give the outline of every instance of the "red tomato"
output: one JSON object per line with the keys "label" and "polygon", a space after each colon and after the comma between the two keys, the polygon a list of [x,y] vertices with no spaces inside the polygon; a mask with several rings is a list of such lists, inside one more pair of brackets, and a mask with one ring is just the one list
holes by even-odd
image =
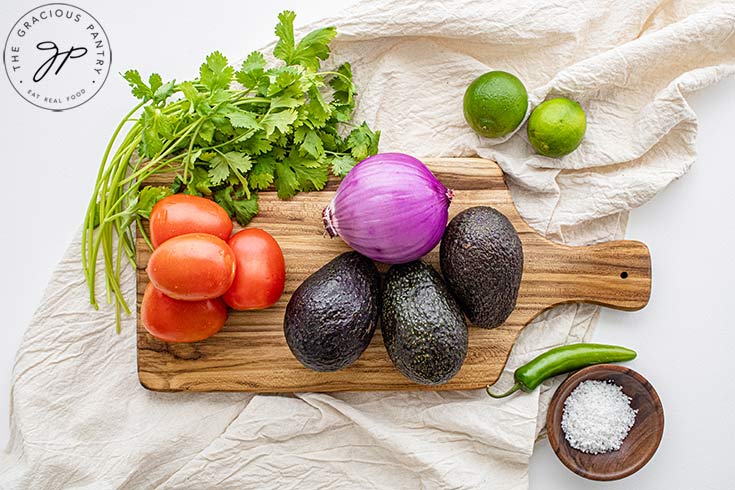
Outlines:
{"label": "red tomato", "polygon": [[285,281],[285,263],[282,251],[276,240],[268,233],[263,230],[255,228],[248,228],[241,231],[232,236],[228,242],[235,254],[237,263],[235,278],[232,285],[223,296],[224,301],[232,308],[236,310],[243,310],[262,309],[273,305],[283,293]]}
{"label": "red tomato", "polygon": [[215,202],[205,198],[183,194],[174,194],[163,199],[154,206],[150,215],[150,236],[153,246],[157,247],[170,238],[189,233],[205,233],[213,235],[225,240],[229,239],[233,226],[232,221],[225,210]]}
{"label": "red tomato", "polygon": [[145,291],[141,306],[141,320],[143,325],[150,334],[159,339],[169,342],[196,342],[207,338],[218,332],[223,326],[227,318],[227,308],[223,301],[219,298],[196,301],[181,301],[166,296],[150,282]]}
{"label": "red tomato", "polygon": [[176,236],[161,244],[151,255],[146,270],[152,283],[165,294],[175,299],[194,301],[219,297],[227,291],[234,280],[236,263],[233,251],[223,240],[212,235],[197,233]]}

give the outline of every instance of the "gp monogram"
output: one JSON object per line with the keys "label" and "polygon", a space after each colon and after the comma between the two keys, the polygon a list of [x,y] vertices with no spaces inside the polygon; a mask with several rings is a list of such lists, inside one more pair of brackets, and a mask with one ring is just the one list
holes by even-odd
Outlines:
{"label": "gp monogram", "polygon": [[108,38],[98,21],[87,12],[76,6],[60,3],[53,3],[37,7],[23,15],[12,28],[5,43],[3,60],[6,72],[13,87],[20,96],[35,106],[54,111],[60,111],[80,106],[91,99],[101,88],[110,72],[111,52]]}

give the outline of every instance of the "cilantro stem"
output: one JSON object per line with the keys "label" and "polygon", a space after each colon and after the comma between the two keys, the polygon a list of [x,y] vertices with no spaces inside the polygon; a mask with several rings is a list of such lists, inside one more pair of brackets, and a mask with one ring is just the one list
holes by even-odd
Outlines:
{"label": "cilantro stem", "polygon": [[97,201],[99,194],[100,181],[106,168],[108,159],[114,143],[122,129],[136,112],[143,106],[145,102],[141,102],[131,109],[122,119],[114,131],[107,145],[98,171],[96,184],[90,200],[82,231],[82,263],[85,273],[90,295],[90,303],[96,309],[98,309],[95,292],[94,283],[96,266],[95,262],[88,261],[90,250],[93,245],[93,238],[95,227],[95,219],[98,214],[97,205]]}
{"label": "cilantro stem", "polygon": [[145,231],[142,221],[140,217],[137,217],[136,220],[137,227],[137,231],[143,238],[150,250],[152,250],[155,248],[152,243],[148,235]]}
{"label": "cilantro stem", "polygon": [[187,175],[189,166],[193,166],[194,162],[191,161],[191,156],[194,143],[204,122],[206,121],[206,118],[202,118],[197,124],[192,137],[191,138],[186,155],[184,167],[183,179],[186,184],[187,180]]}
{"label": "cilantro stem", "polygon": [[115,306],[116,329],[116,333],[119,334],[121,333],[121,320],[120,305],[116,303]]}
{"label": "cilantro stem", "polygon": [[[120,185],[120,179],[119,175],[123,175],[128,165],[123,165],[122,162],[129,161],[136,147],[140,141],[140,137],[136,137],[119,152],[118,166],[111,182],[110,181],[111,187],[117,190]],[[108,208],[111,212],[117,209],[122,203],[122,197],[109,206]],[[100,225],[107,222],[107,216],[101,208],[99,215]],[[106,179],[106,183],[103,187],[103,191],[106,190],[106,185],[108,181]],[[101,198],[99,202],[107,202]]]}
{"label": "cilantro stem", "polygon": [[[117,253],[114,276],[113,283],[120,284],[121,270],[121,264],[123,251],[123,247],[120,242],[125,236],[121,229],[121,226],[118,225],[118,236],[120,241],[118,242]],[[120,304],[118,301],[116,304],[116,332],[120,334],[121,326],[121,322],[119,308]],[[119,236],[122,231],[123,235]],[[129,310],[127,312],[129,315]]]}
{"label": "cilantro stem", "polygon": [[212,150],[216,150],[230,144],[236,143],[240,141],[244,141],[248,139],[255,134],[256,130],[252,129],[248,131],[237,137],[216,145],[214,146],[206,147],[202,148],[203,151]]}
{"label": "cilantro stem", "polygon": [[[134,146],[131,145],[130,140],[135,141],[136,130],[137,124],[130,131],[118,149],[113,158],[110,165],[105,171],[102,178],[102,184],[99,193],[99,199],[97,207],[97,216],[99,219],[99,230],[91,248],[90,263],[95,267],[99,250],[102,246],[104,256],[111,248],[112,236],[112,230],[107,226],[102,226],[103,216],[105,216],[106,202],[111,175],[115,175],[113,171],[119,171],[120,167],[124,169],[128,167],[125,163],[134,150]],[[105,260],[106,296],[108,303],[111,301],[110,290],[110,277],[109,273],[110,269],[107,260]],[[92,281],[92,287],[94,287],[95,278],[93,273],[91,277]]]}
{"label": "cilantro stem", "polygon": [[[136,172],[137,178],[137,182],[144,182],[149,177],[159,172],[168,165],[175,161],[180,159],[178,155],[161,162],[157,167],[151,168],[151,165],[147,165]],[[122,203],[123,199],[127,198],[131,195],[139,192],[138,188],[132,184],[128,186],[128,187],[113,205],[113,208],[116,209]],[[104,219],[105,223],[113,221],[127,216],[127,212],[124,210],[112,215],[107,215]]]}
{"label": "cilantro stem", "polygon": [[[89,251],[88,266],[91,266],[87,278],[92,298],[95,290],[94,284],[97,253],[101,246],[104,258],[106,294],[107,302],[110,303],[114,296],[117,312],[120,305],[128,315],[130,311],[119,288],[119,276],[113,267],[112,258],[112,251],[113,229],[105,223],[103,218],[106,214],[106,209],[112,210],[116,209],[117,204],[107,207],[108,197],[113,198],[122,188],[116,185],[121,176],[125,174],[133,152],[140,141],[140,133],[142,129],[140,123],[136,122],[127,135],[99,179],[97,184],[95,197],[99,196],[99,201],[94,200],[93,210],[88,215],[94,225],[95,219],[99,219],[97,236],[93,238],[93,229],[88,239],[91,244]],[[129,246],[125,241],[125,233],[119,222],[116,226],[120,240],[118,242],[119,254],[124,247],[126,252],[130,257]],[[119,328],[120,317],[116,316],[117,327]],[[131,111],[126,118],[127,120],[136,111]],[[112,141],[117,138],[115,133]]]}
{"label": "cilantro stem", "polygon": [[[193,128],[193,124],[188,126],[181,136],[164,151],[157,156],[147,162],[142,168],[138,169],[120,182],[123,186],[135,182],[140,182],[145,179],[141,179],[140,176],[148,171],[151,167],[155,165],[164,157],[171,153],[176,147],[180,143],[184,141],[184,139]],[[179,159],[182,155],[178,155],[173,158],[166,161],[168,162]]]}
{"label": "cilantro stem", "polygon": [[323,72],[319,72],[315,74],[318,75],[332,75],[337,76],[341,78],[347,82],[350,86],[354,86],[352,79],[341,73],[333,71],[325,71]]}
{"label": "cilantro stem", "polygon": [[[107,302],[111,303],[113,293],[118,302],[125,302],[119,289],[119,283],[114,275],[113,254],[113,236],[116,227],[119,229],[119,223],[115,223],[116,226],[100,228],[107,231],[103,235],[102,248],[105,261],[106,279],[106,290]],[[122,189],[118,184],[120,180],[127,170],[127,165],[130,156],[134,150],[134,146],[129,143],[120,155],[118,162],[109,184],[110,192],[107,192],[107,181],[103,186],[103,191],[100,201],[101,206],[100,217],[106,216],[105,209],[109,209],[112,213],[118,206],[113,205],[108,208],[104,208],[108,198],[112,200]],[[122,244],[120,241],[122,237],[118,237],[118,252]],[[129,311],[126,304],[124,304],[125,312]],[[126,141],[131,137],[130,132]]]}
{"label": "cilantro stem", "polygon": [[270,104],[271,100],[267,98],[263,97],[253,97],[239,100],[235,100],[232,102],[234,105],[238,105],[252,103],[266,103]]}

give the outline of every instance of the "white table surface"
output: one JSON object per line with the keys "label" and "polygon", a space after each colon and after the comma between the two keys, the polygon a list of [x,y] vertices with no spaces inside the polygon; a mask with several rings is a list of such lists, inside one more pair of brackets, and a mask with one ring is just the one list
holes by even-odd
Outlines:
{"label": "white table surface", "polygon": [[[665,435],[657,455],[642,471],[620,482],[608,484],[593,483],[575,476],[559,463],[545,440],[537,445],[530,465],[531,490],[606,488],[611,489],[732,489],[727,442],[735,431],[732,409],[735,399],[730,365],[735,331],[729,312],[735,285],[735,231],[732,183],[735,179],[735,160],[732,149],[735,132],[735,80],[727,80],[689,98],[700,119],[699,158],[691,172],[631,216],[627,237],[645,241],[651,248],[654,280],[650,304],[641,312],[629,313],[603,310],[594,341],[624,344],[639,351],[639,358],[630,364],[654,383],[664,403],[666,419]],[[4,260],[0,294],[0,310],[5,314],[0,345],[0,444],[7,440],[10,378],[15,352],[52,271],[83,218],[99,159],[111,130],[131,104],[128,88],[118,73],[132,67],[144,73],[159,69],[164,77],[189,78],[209,51],[220,49],[233,61],[272,40],[276,14],[286,7],[298,12],[297,22],[307,22],[332,13],[348,2],[334,0],[305,2],[274,0],[249,5],[235,1],[210,3],[229,15],[216,16],[217,25],[201,29],[200,1],[156,2],[147,1],[101,2],[75,0],[75,4],[90,11],[106,29],[113,51],[113,68],[105,87],[90,103],[57,114],[35,108],[19,97],[12,89],[5,75],[0,76],[0,145],[3,149],[0,201],[4,222],[0,251]],[[20,15],[44,2],[13,0],[0,3],[0,35],[5,35]]]}

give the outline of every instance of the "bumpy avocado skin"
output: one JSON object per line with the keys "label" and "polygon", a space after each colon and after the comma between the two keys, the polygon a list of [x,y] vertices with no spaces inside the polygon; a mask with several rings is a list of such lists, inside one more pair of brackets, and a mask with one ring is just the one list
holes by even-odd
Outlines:
{"label": "bumpy avocado skin", "polygon": [[305,366],[316,371],[336,371],[354,363],[367,347],[374,333],[379,318],[380,286],[380,277],[377,269],[371,260],[355,252],[348,252],[337,257],[307,278],[294,292],[287,306],[284,321],[284,332],[288,346],[296,358]]}
{"label": "bumpy avocado skin", "polygon": [[463,211],[453,218],[447,227],[440,246],[440,264],[443,275],[448,287],[457,299],[462,309],[472,324],[484,328],[492,328],[501,325],[511,313],[515,306],[523,272],[523,253],[522,244],[517,232],[508,219],[501,213],[492,207],[478,206]]}
{"label": "bumpy avocado skin", "polygon": [[446,384],[460,369],[468,351],[468,329],[459,306],[446,287],[438,273],[429,265],[420,261],[392,266],[386,275],[382,297],[381,326],[383,339],[389,356],[398,370],[413,382],[428,385]]}

